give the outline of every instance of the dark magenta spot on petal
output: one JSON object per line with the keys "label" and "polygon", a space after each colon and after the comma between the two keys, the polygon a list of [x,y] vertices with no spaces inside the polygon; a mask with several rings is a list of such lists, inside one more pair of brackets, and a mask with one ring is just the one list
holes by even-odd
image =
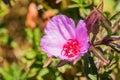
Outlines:
{"label": "dark magenta spot on petal", "polygon": [[65,57],[66,56],[70,58],[75,56],[79,54],[80,50],[80,46],[77,40],[73,39],[69,39],[66,44],[64,44],[62,53]]}

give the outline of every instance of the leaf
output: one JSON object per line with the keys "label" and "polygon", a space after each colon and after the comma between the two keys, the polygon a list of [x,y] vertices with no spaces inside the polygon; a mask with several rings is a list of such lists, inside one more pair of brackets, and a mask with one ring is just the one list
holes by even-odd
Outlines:
{"label": "leaf", "polygon": [[69,63],[69,61],[65,60],[61,60],[56,66],[56,68],[60,67],[66,64],[67,63]]}
{"label": "leaf", "polygon": [[117,19],[119,16],[120,18],[120,11],[119,11],[113,15],[110,19],[110,20]]}
{"label": "leaf", "polygon": [[40,70],[39,75],[39,76],[43,76],[49,73],[49,69],[48,68],[44,68]]}
{"label": "leaf", "polygon": [[110,63],[109,62],[107,59],[105,59],[103,54],[102,51],[99,50],[99,53],[97,50],[94,46],[91,45],[90,49],[92,50],[96,57],[97,57],[106,63]]}
{"label": "leaf", "polygon": [[7,72],[9,71],[4,70],[6,69],[0,68],[0,74],[2,74],[2,76],[3,76],[5,80],[12,80],[12,76]]}
{"label": "leaf", "polygon": [[29,71],[25,71],[27,72],[22,73],[20,78],[22,79],[20,80],[27,80],[29,73]]}
{"label": "leaf", "polygon": [[26,54],[25,53],[25,58],[28,60],[32,60],[33,59],[37,56],[35,51],[34,50],[30,48],[30,50],[29,48]]}
{"label": "leaf", "polygon": [[70,0],[76,3],[80,3],[80,0]]}
{"label": "leaf", "polygon": [[56,80],[56,78],[55,74],[51,69],[48,74],[47,72],[47,74],[43,76],[43,80]]}
{"label": "leaf", "polygon": [[88,74],[88,75],[90,79],[91,80],[97,80],[97,76],[95,75]]}
{"label": "leaf", "polygon": [[119,53],[120,53],[120,44],[115,43],[111,42],[107,44],[109,45],[107,46],[109,46],[113,49]]}
{"label": "leaf", "polygon": [[39,45],[41,44],[39,44],[41,36],[41,35],[39,27],[36,27],[33,32],[33,48],[37,49],[38,47],[39,49]]}
{"label": "leaf", "polygon": [[103,0],[100,0],[100,3],[97,8],[102,11],[103,10],[104,2]]}
{"label": "leaf", "polygon": [[74,4],[67,7],[70,8],[76,8],[80,6],[78,4]]}
{"label": "leaf", "polygon": [[94,10],[96,11],[99,17],[99,20],[101,20],[102,26],[106,29],[109,36],[112,34],[111,26],[111,22],[106,18],[105,17],[102,12],[101,12],[97,9],[95,8]]}
{"label": "leaf", "polygon": [[[98,80],[98,74],[96,66],[95,66],[93,58],[91,57],[87,54],[85,54],[83,58],[84,60],[84,70],[86,75],[89,80]],[[94,75],[94,79],[93,77]]]}
{"label": "leaf", "polygon": [[25,35],[26,35],[30,43],[33,43],[33,40],[32,40],[34,36],[33,37],[33,33],[31,29],[27,28],[23,31],[25,31]]}
{"label": "leaf", "polygon": [[21,68],[21,67],[14,63],[10,66],[10,72],[11,70],[10,74],[11,73],[14,79],[19,79],[20,78]]}
{"label": "leaf", "polygon": [[100,80],[105,80],[103,79],[108,80],[114,80],[110,78],[112,77],[109,77],[109,74],[111,74],[112,70],[108,71],[103,72],[105,73],[100,74]]}
{"label": "leaf", "polygon": [[110,37],[112,33],[111,26],[111,22],[106,18],[102,15],[101,19],[102,25],[107,31],[107,32]]}
{"label": "leaf", "polygon": [[52,61],[52,57],[51,57],[47,59],[43,65],[44,68],[48,66],[48,64],[49,66]]}
{"label": "leaf", "polygon": [[[21,66],[14,63],[11,64],[11,65],[6,68],[0,68],[0,75],[1,73],[4,79],[5,80],[24,80],[26,79],[21,79],[21,78],[24,73],[22,70],[22,67]],[[26,76],[26,78],[27,78],[27,77]]]}
{"label": "leaf", "polygon": [[114,34],[116,34],[116,32],[120,33],[118,32],[120,29],[120,24],[119,26],[120,18],[117,18],[114,22],[112,26],[113,35]]}
{"label": "leaf", "polygon": [[115,41],[120,40],[120,36],[111,36],[109,40],[111,41]]}

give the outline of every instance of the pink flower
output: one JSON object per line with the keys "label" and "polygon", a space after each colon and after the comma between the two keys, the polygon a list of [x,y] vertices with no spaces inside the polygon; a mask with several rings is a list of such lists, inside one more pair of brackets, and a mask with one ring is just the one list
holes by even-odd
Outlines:
{"label": "pink flower", "polygon": [[45,31],[46,35],[41,39],[41,43],[40,44],[42,48],[43,51],[46,52],[49,57],[55,56],[56,57],[62,60],[65,60],[72,61],[80,57],[85,54],[88,50],[89,46],[89,36],[88,36],[85,22],[82,20],[79,21],[77,27],[75,27],[75,24],[73,20],[64,15],[58,15],[54,17],[48,22],[48,23],[45,29]]}

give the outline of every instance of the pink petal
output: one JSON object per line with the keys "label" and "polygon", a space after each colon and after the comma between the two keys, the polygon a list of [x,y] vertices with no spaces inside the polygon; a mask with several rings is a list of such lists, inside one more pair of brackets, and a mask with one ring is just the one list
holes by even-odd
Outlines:
{"label": "pink petal", "polygon": [[[62,50],[63,45],[65,42],[66,41],[62,38],[61,37],[61,36],[56,33],[57,34],[51,35],[47,35],[42,38],[41,41],[40,45],[41,45],[43,51],[46,52],[49,57],[53,56],[57,57],[57,56],[61,55],[61,50],[62,52],[61,48]],[[59,37],[59,38],[58,39],[58,37]]]}
{"label": "pink petal", "polygon": [[76,31],[76,35],[77,39],[80,44],[81,48],[80,53],[86,53],[88,51],[89,45],[89,34],[88,36],[86,25],[84,21],[82,20],[80,20],[77,26]]}
{"label": "pink petal", "polygon": [[53,17],[48,23],[45,30],[46,34],[50,34],[49,35],[55,31],[56,32],[62,36],[60,37],[62,37],[67,40],[73,38],[75,38],[75,25],[73,20],[72,19],[67,17],[68,16],[60,15],[56,15],[58,16]]}
{"label": "pink petal", "polygon": [[79,58],[80,58],[81,54],[76,55],[75,57],[69,58],[65,56],[62,56],[62,60],[74,61],[75,60]]}
{"label": "pink petal", "polygon": [[61,49],[56,47],[52,48],[54,47],[47,46],[46,47],[42,47],[42,50],[47,53],[48,56],[51,57],[53,56],[58,57],[62,55],[60,55],[61,53]]}

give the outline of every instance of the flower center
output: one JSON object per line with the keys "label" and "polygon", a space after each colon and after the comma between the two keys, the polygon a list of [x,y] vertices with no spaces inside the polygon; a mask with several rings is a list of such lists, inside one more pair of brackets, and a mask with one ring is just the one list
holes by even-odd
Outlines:
{"label": "flower center", "polygon": [[70,58],[75,56],[79,54],[80,50],[80,46],[77,40],[73,39],[69,39],[65,45],[64,44],[62,54]]}

